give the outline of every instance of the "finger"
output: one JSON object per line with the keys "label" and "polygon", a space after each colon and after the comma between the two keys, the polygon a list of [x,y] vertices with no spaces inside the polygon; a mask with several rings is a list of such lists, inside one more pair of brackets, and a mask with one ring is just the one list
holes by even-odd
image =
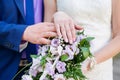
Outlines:
{"label": "finger", "polygon": [[41,32],[41,26],[43,29],[44,27],[43,32],[54,31],[55,33],[56,30],[55,25],[53,23],[46,22],[42,23],[38,23],[37,27],[38,25]]}
{"label": "finger", "polygon": [[42,23],[45,24],[49,26],[54,26],[54,23],[46,22]]}
{"label": "finger", "polygon": [[48,38],[52,37],[56,37],[57,35],[57,33],[53,32],[45,32],[41,34],[41,37]]}
{"label": "finger", "polygon": [[38,45],[39,44],[50,44],[52,42],[48,39],[44,38],[40,38],[39,41]]}
{"label": "finger", "polygon": [[62,35],[60,31],[60,28],[59,24],[55,24],[56,30],[59,37],[62,37]]}
{"label": "finger", "polygon": [[75,25],[75,29],[78,30],[82,30],[83,28],[81,26],[77,25]]}
{"label": "finger", "polygon": [[45,28],[44,31],[45,32],[56,32],[56,30],[55,26],[50,26],[52,27],[48,26],[46,27],[42,27]]}
{"label": "finger", "polygon": [[66,43],[67,41],[68,43],[68,37],[67,39],[66,31],[64,25],[61,25],[60,27],[62,35]]}
{"label": "finger", "polygon": [[72,34],[69,24],[67,24],[65,25],[67,37],[69,41],[70,45],[71,44],[73,43]]}
{"label": "finger", "polygon": [[70,27],[72,35],[73,41],[75,41],[76,37],[76,32],[75,27],[73,22],[70,22]]}

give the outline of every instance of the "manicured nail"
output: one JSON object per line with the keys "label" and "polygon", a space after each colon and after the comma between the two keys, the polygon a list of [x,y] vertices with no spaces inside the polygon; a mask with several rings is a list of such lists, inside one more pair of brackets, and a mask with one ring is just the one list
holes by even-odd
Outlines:
{"label": "manicured nail", "polygon": [[73,41],[77,40],[75,39],[77,38],[73,38]]}
{"label": "manicured nail", "polygon": [[68,42],[68,39],[65,39],[65,42]]}
{"label": "manicured nail", "polygon": [[72,42],[74,41],[70,40],[70,44],[74,43]]}

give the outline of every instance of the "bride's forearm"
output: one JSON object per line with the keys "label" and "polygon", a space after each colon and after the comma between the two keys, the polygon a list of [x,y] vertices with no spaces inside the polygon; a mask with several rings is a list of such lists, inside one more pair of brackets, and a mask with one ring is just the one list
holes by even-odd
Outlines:
{"label": "bride's forearm", "polygon": [[52,21],[52,17],[53,15],[57,10],[56,0],[44,0],[44,21],[47,22],[51,22]]}
{"label": "bride's forearm", "polygon": [[96,53],[95,52],[95,56],[94,54],[97,64],[98,64],[107,60],[110,58],[111,58],[120,52],[120,36],[117,36],[109,42],[109,44],[104,47]]}

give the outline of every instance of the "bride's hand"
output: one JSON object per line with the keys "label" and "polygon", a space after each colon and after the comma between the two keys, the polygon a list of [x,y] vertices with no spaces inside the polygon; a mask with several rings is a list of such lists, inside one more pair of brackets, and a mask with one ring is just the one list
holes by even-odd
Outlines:
{"label": "bride's hand", "polygon": [[70,44],[74,43],[72,42],[75,41],[76,37],[76,30],[80,30],[83,28],[75,24],[71,17],[69,17],[66,13],[59,11],[60,12],[56,12],[53,17],[54,22],[56,27],[57,32],[59,37],[63,37],[65,41],[70,43]]}
{"label": "bride's hand", "polygon": [[82,62],[81,67],[82,73],[85,74],[90,70],[90,61],[91,60],[87,59],[86,60]]}
{"label": "bride's hand", "polygon": [[89,71],[94,68],[97,63],[96,59],[94,58],[96,57],[90,57],[92,58],[88,57],[85,61],[82,62],[81,67],[82,73],[85,74]]}

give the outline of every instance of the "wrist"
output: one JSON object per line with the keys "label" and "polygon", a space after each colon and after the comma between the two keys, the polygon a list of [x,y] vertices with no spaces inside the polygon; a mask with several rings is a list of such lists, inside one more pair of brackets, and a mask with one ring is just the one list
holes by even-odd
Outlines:
{"label": "wrist", "polygon": [[64,15],[68,15],[64,12],[62,11],[57,11],[55,14],[54,12],[53,19],[56,17],[61,16],[62,17]]}
{"label": "wrist", "polygon": [[90,58],[90,69],[92,69],[96,66],[97,62],[94,56]]}
{"label": "wrist", "polygon": [[29,33],[28,30],[30,26],[28,26],[25,30],[23,34],[22,39],[23,41],[27,41],[28,39],[27,40],[28,35],[27,34]]}
{"label": "wrist", "polygon": [[84,74],[90,70],[91,70],[95,67],[97,63],[95,57],[93,56],[94,57],[89,57],[84,61],[83,62],[82,64],[81,62],[82,67],[81,67],[83,74]]}

